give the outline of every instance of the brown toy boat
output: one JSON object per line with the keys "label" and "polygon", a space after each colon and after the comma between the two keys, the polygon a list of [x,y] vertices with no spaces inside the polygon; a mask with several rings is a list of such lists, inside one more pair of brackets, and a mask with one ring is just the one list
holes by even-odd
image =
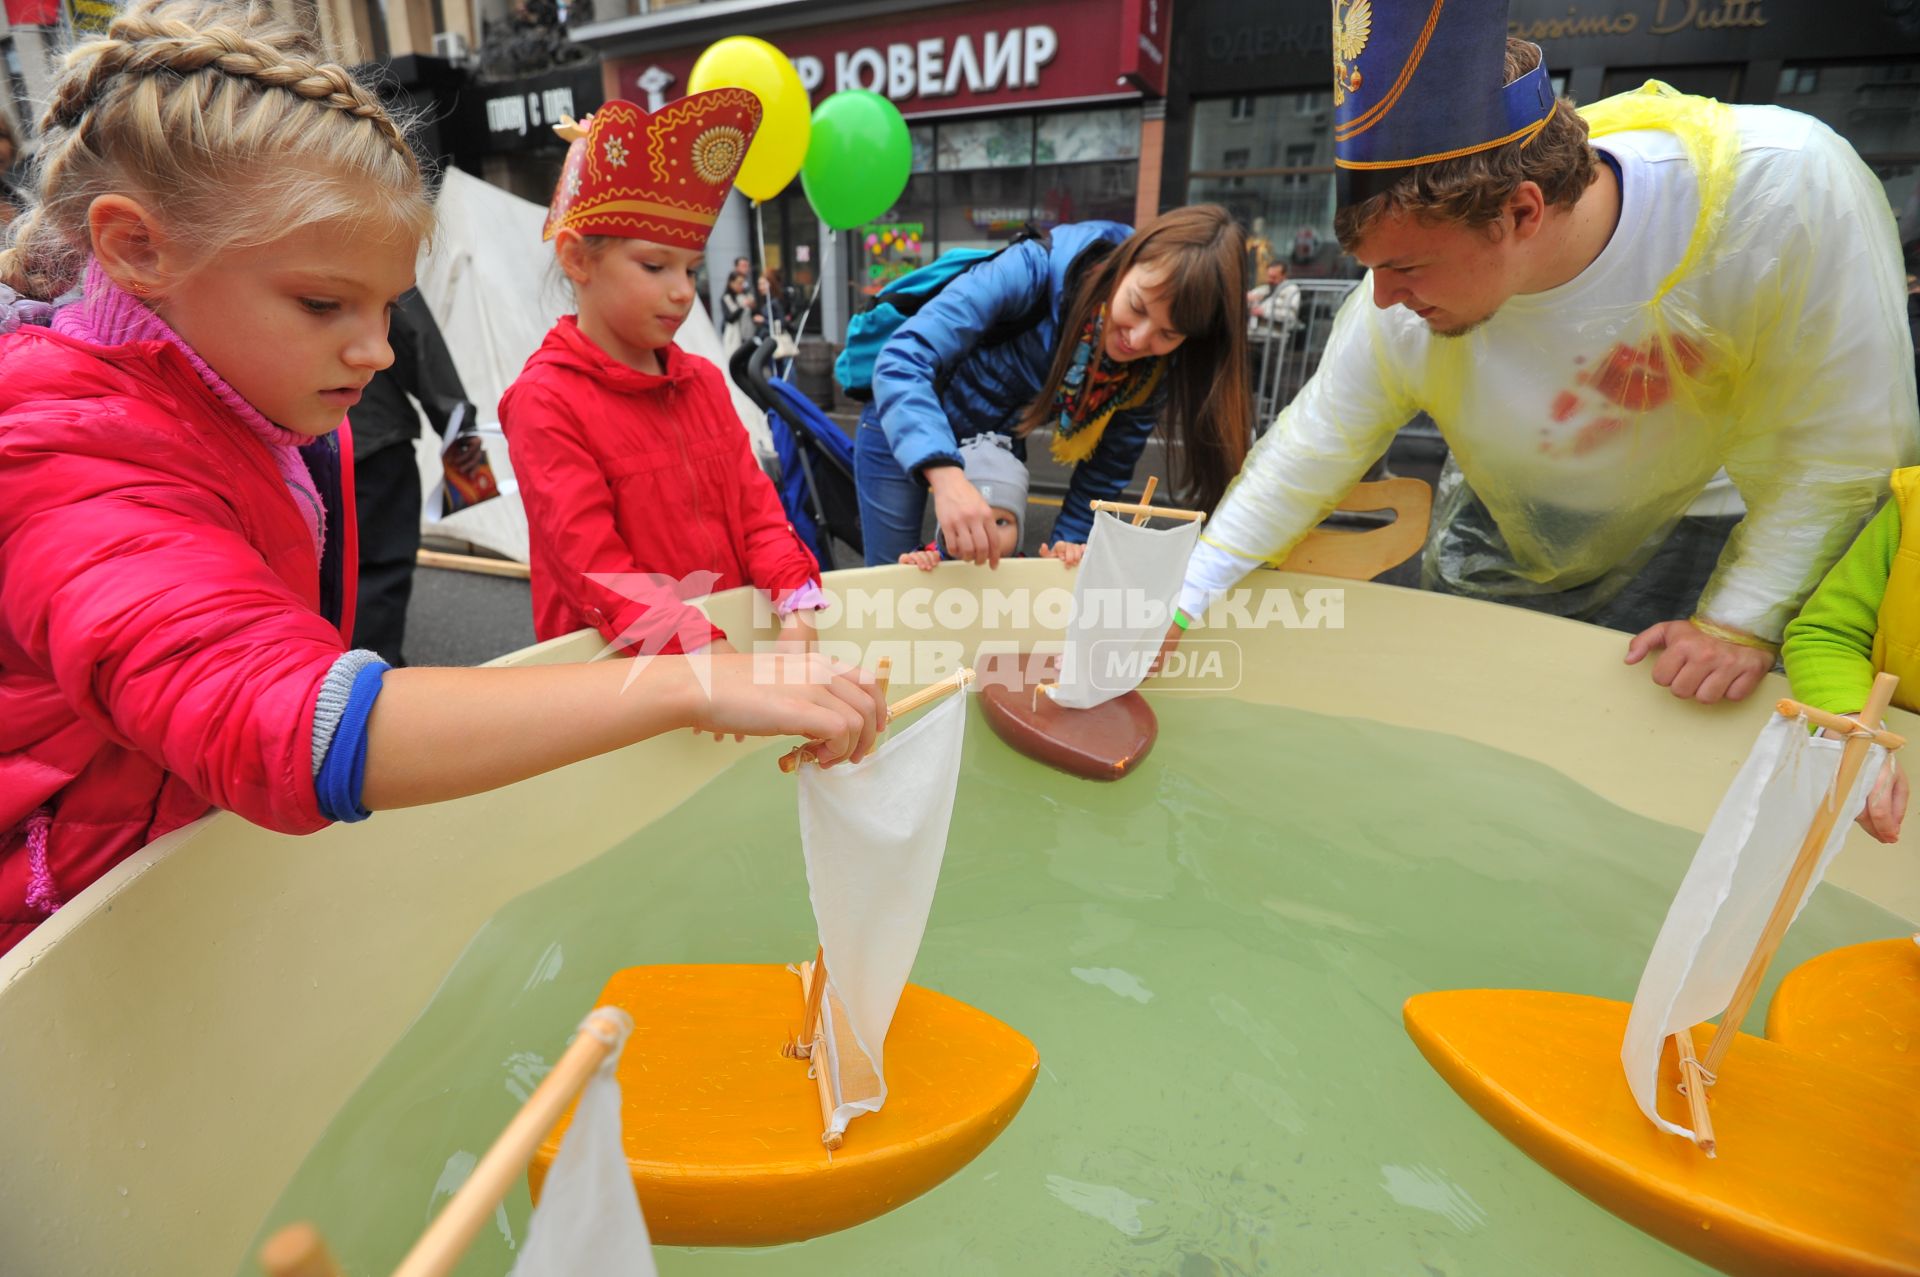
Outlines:
{"label": "brown toy boat", "polygon": [[1039,684],[1058,681],[1058,654],[1030,653],[982,654],[976,663],[981,709],[994,732],[1017,751],[1064,772],[1092,780],[1113,781],[1129,773],[1150,751],[1158,735],[1157,717],[1137,690],[1086,710],[1065,709],[1037,690]]}

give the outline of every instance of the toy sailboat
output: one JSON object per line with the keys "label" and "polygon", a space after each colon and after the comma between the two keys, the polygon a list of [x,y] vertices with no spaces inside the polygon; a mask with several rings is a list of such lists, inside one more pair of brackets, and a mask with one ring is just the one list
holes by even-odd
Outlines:
{"label": "toy sailboat", "polygon": [[[1073,612],[1062,651],[1057,656],[1040,653],[982,655],[982,709],[994,731],[1016,750],[1068,773],[1096,780],[1115,780],[1131,771],[1149,752],[1157,736],[1157,719],[1135,688],[1145,679],[1172,620],[1185,569],[1205,517],[1201,512],[1151,506],[1157,478],[1150,478],[1141,504],[1092,501],[1095,523],[1075,581]],[[1152,529],[1144,526],[1153,516],[1181,521],[1173,530]],[[1114,516],[1132,514],[1131,523]]]}
{"label": "toy sailboat", "polygon": [[[1469,1104],[1528,1154],[1604,1207],[1696,1258],[1735,1273],[1920,1273],[1920,1117],[1906,1035],[1920,1028],[1920,950],[1905,940],[1838,951],[1804,964],[1784,981],[1762,1038],[1739,1032],[1773,954],[1871,793],[1887,755],[1905,741],[1877,727],[1897,680],[1883,673],[1857,722],[1783,699],[1713,818],[1665,920],[1632,1003],[1540,991],[1475,990],[1419,994],[1405,1005],[1406,1028],[1430,1063]],[[1846,743],[1810,737],[1809,725],[1843,733]]]}
{"label": "toy sailboat", "polygon": [[[820,944],[813,963],[774,965],[639,966],[613,974],[598,1002],[630,1014],[636,1027],[618,1067],[625,1160],[655,1243],[667,1245],[761,1245],[796,1241],[856,1225],[902,1204],[937,1185],[977,1155],[1007,1126],[1033,1087],[1039,1056],[1027,1038],[977,1009],[906,982],[931,908],[955,797],[966,713],[962,691],[974,674],[966,671],[891,705],[889,719],[945,699],[859,764],[811,768],[805,746],[781,758],[782,771],[798,771],[800,826]],[[562,1119],[536,1154],[528,1175],[537,1200],[569,1123]]]}

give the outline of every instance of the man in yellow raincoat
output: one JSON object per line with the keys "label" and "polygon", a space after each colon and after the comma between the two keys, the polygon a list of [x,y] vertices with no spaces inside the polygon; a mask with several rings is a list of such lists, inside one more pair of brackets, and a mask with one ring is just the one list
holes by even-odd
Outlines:
{"label": "man in yellow raincoat", "polygon": [[[1578,111],[1552,94],[1537,46],[1505,37],[1507,0],[1433,0],[1376,8],[1371,0],[1334,0],[1336,145],[1343,181],[1336,231],[1370,276],[1341,309],[1318,371],[1251,454],[1191,560],[1177,615],[1182,630],[1259,564],[1280,560],[1351,488],[1410,418],[1425,410],[1452,448],[1423,565],[1424,585],[1634,630],[1628,663],[1656,654],[1654,682],[1701,702],[1745,697],[1772,666],[1785,624],[1886,494],[1889,471],[1920,460],[1920,435],[1895,222],[1882,189],[1848,144],[1816,119],[1776,108],[1728,106],[1652,85]],[[1718,563],[1704,587],[1654,588],[1649,581],[1688,554]],[[1746,508],[1713,489],[1724,472]],[[1718,496],[1732,514],[1697,519]]]}

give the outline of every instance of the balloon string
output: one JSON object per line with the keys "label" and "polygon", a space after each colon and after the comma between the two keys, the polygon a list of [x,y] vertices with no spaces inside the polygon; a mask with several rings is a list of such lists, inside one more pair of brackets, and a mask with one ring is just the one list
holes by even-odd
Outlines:
{"label": "balloon string", "polygon": [[824,262],[820,264],[822,268],[816,275],[816,281],[795,330],[795,337],[796,343],[804,332],[812,311],[819,297],[824,280]]}
{"label": "balloon string", "polygon": [[[763,205],[761,201],[752,201],[754,214],[758,255],[762,278],[764,279],[768,268],[767,264]],[[754,281],[754,292],[758,291],[757,285],[758,281]]]}
{"label": "balloon string", "polygon": [[[756,237],[758,248],[761,271],[761,280],[766,280],[769,270],[766,249],[764,221],[764,205],[762,201],[754,200],[753,205]],[[774,299],[772,284],[768,283],[767,303],[769,310]],[[768,314],[768,334],[773,335],[771,314]],[[784,376],[776,362],[774,366],[776,376]],[[757,295],[758,289],[757,280],[753,290]]]}

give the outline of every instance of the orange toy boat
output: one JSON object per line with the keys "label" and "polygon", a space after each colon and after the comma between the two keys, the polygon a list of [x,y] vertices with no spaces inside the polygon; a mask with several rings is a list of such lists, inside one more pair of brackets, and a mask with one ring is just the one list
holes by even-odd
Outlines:
{"label": "orange toy boat", "polygon": [[1768,1009],[1766,1038],[1800,1053],[1845,1064],[1905,1084],[1912,1095],[1920,1085],[1920,944],[1904,937],[1841,948],[1803,963],[1784,978]]}
{"label": "orange toy boat", "polygon": [[[654,1242],[666,1245],[767,1245],[801,1240],[863,1223],[933,1188],[979,1154],[1009,1123],[1035,1084],[1039,1055],[1030,1040],[992,1017],[943,995],[909,983],[899,1003],[887,1042],[889,1072],[904,1079],[881,1110],[852,1125],[837,1153],[822,1146],[821,1110],[807,1061],[784,1057],[781,1048],[802,1021],[805,991],[787,967],[768,965],[651,966],[622,970],[611,978],[595,1004],[617,1006],[632,1015],[636,1028],[618,1065],[624,1149]],[[536,1200],[572,1114],[544,1140],[528,1172]]]}
{"label": "orange toy boat", "polygon": [[[1920,1274],[1920,1097],[1908,1077],[1889,1076],[1742,1033],[1735,1039],[1710,1098],[1721,1155],[1709,1161],[1690,1143],[1652,1127],[1636,1106],[1621,1076],[1620,1047],[1630,1007],[1624,1003],[1569,994],[1510,990],[1466,990],[1420,994],[1405,1003],[1405,1026],[1429,1062],[1483,1118],[1542,1165],[1609,1210],[1680,1250],[1728,1272],[1747,1274]],[[1671,1048],[1662,1063],[1661,1092],[1672,1104],[1671,1119],[1686,1120]],[[1694,1039],[1703,1054],[1711,1028],[1702,1025]]]}
{"label": "orange toy boat", "polygon": [[[1920,951],[1907,939],[1846,948],[1810,961],[1787,977],[1771,1010],[1767,1039],[1739,1032],[1777,946],[1872,788],[1881,760],[1905,740],[1876,728],[1896,680],[1882,673],[1858,721],[1841,718],[1782,700],[1710,824],[1654,945],[1633,1004],[1552,992],[1476,990],[1420,994],[1404,1005],[1406,1028],[1432,1066],[1488,1122],[1543,1165],[1610,1211],[1708,1263],[1741,1274],[1920,1274],[1920,1071],[1907,1048],[1920,1020]],[[1809,736],[1809,723],[1845,739],[1844,746]]]}
{"label": "orange toy boat", "polygon": [[[922,934],[945,846],[967,714],[963,702],[950,701],[879,746],[871,757],[832,773],[806,767],[806,746],[781,757],[782,771],[799,771],[801,836],[821,943],[813,961],[792,969],[777,965],[647,966],[616,972],[597,1003],[626,1012],[635,1025],[614,1072],[620,1087],[621,1145],[653,1241],[670,1245],[764,1245],[797,1241],[861,1224],[931,1189],[979,1154],[1008,1125],[1034,1085],[1039,1060],[1032,1042],[987,1014],[906,981]],[[976,676],[967,670],[889,705],[889,725],[912,710],[963,690]],[[536,1200],[574,1115],[550,1130],[528,1169]],[[847,958],[828,979],[826,954]]]}

